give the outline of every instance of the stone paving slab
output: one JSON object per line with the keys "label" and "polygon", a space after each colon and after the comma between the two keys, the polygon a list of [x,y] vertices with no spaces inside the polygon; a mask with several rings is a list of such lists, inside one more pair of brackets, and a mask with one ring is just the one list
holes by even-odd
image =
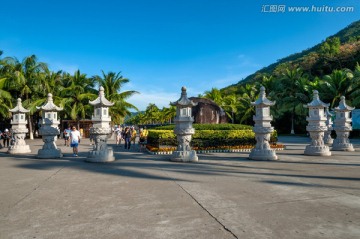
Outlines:
{"label": "stone paving slab", "polygon": [[309,139],[300,137],[280,137],[280,141],[286,145],[286,150],[277,152],[280,160],[273,162],[247,160],[248,153],[221,153],[199,154],[199,163],[179,163],[169,162],[167,155],[150,155],[139,151],[138,145],[129,151],[114,145],[115,162],[106,164],[87,163],[83,161],[91,147],[86,139],[81,141],[79,157],[72,157],[71,148],[62,145],[62,140],[56,141],[64,154],[63,159],[36,159],[35,154],[42,144],[40,140],[26,141],[31,145],[32,153],[28,155],[14,156],[6,154],[6,149],[0,149],[0,238],[176,238],[337,238],[360,238],[360,140],[353,140],[356,152],[335,152],[329,157],[304,156],[303,151]]}

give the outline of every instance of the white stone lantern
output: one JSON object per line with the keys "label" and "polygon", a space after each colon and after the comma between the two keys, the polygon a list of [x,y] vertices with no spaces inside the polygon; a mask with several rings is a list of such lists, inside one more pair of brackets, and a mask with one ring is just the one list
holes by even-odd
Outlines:
{"label": "white stone lantern", "polygon": [[345,101],[345,97],[341,96],[339,104],[339,106],[334,109],[336,116],[335,115],[334,125],[334,129],[336,132],[337,137],[334,141],[332,146],[332,150],[337,151],[354,151],[353,145],[350,142],[348,138],[349,134],[352,130],[352,128],[351,124],[352,120],[350,116],[350,112],[355,109],[355,108],[348,106]]}
{"label": "white stone lantern", "polygon": [[17,154],[30,153],[31,151],[30,147],[26,144],[25,140],[26,132],[27,134],[28,130],[26,127],[27,122],[25,114],[31,111],[24,108],[23,108],[20,97],[17,100],[17,105],[15,108],[8,110],[13,113],[12,114],[12,118],[11,122],[12,128],[12,132],[14,139],[14,144],[9,147],[8,152],[10,154]]}
{"label": "white stone lantern", "polygon": [[270,106],[276,105],[274,104],[276,103],[271,101],[266,98],[265,87],[261,86],[259,98],[255,102],[251,102],[251,105],[255,106],[256,110],[256,114],[252,117],[255,122],[253,129],[255,134],[256,142],[256,146],[251,152],[249,156],[250,159],[259,160],[277,160],[278,158],[276,154],[275,150],[271,149],[269,143],[271,134],[274,130],[270,123],[273,119],[270,113]]}
{"label": "white stone lantern", "polygon": [[93,126],[90,130],[90,136],[95,142],[93,149],[89,152],[86,161],[91,162],[111,162],[115,160],[113,153],[113,149],[107,145],[108,136],[112,134],[112,130],[110,125],[111,119],[109,112],[109,107],[115,104],[106,99],[104,93],[104,88],[101,86],[99,90],[99,94],[98,98],[93,101],[91,101],[88,103],[94,106],[94,113],[92,117]]}
{"label": "white stone lantern", "polygon": [[313,101],[303,106],[309,109],[309,116],[305,119],[308,121],[308,125],[306,129],[309,133],[312,140],[311,144],[306,146],[304,153],[305,155],[320,156],[330,156],[331,152],[329,151],[329,147],[324,144],[324,132],[328,130],[328,128],[325,122],[326,121],[325,112],[325,108],[330,106],[326,104],[319,99],[318,91],[314,89],[313,94]]}
{"label": "white stone lantern", "polygon": [[58,118],[58,113],[64,109],[59,107],[54,104],[52,95],[50,92],[47,96],[47,102],[42,106],[36,108],[42,111],[42,117],[41,126],[39,130],[39,135],[41,135],[44,143],[43,148],[38,150],[37,158],[59,158],[63,157],[61,150],[57,148],[56,143],[57,137],[60,133],[58,126],[60,122]]}
{"label": "white stone lantern", "polygon": [[333,140],[331,136],[331,133],[333,129],[333,123],[332,118],[334,114],[330,112],[328,107],[326,107],[325,113],[326,121],[327,131],[324,132],[324,143],[328,145],[331,145],[333,142]]}
{"label": "white stone lantern", "polygon": [[170,104],[177,107],[176,116],[174,120],[175,126],[174,132],[177,136],[178,145],[176,151],[174,151],[171,157],[170,161],[183,162],[194,162],[198,161],[198,157],[195,150],[191,150],[190,144],[192,137],[196,130],[191,126],[194,120],[192,116],[192,107],[198,105],[187,98],[186,88],[182,86],[181,98],[177,101]]}

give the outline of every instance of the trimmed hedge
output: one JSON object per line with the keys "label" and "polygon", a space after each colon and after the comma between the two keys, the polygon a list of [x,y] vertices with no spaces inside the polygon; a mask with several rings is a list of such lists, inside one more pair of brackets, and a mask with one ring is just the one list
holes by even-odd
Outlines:
{"label": "trimmed hedge", "polygon": [[[193,126],[195,129],[196,130],[251,130],[252,128],[253,127],[248,125],[234,124],[193,124]],[[160,126],[158,126],[151,129],[164,130],[174,130],[175,125],[173,123],[172,125]]]}
{"label": "trimmed hedge", "polygon": [[[251,130],[195,130],[195,133],[192,138],[191,145],[197,147],[203,147],[224,146],[247,145],[255,145],[256,141],[254,132]],[[162,130],[153,129],[149,129],[149,132],[147,142],[150,146],[151,145],[158,147],[161,145],[177,146],[177,141],[176,136],[172,130],[168,130],[160,129]],[[271,136],[270,140],[273,144],[277,142],[277,133],[275,130]]]}

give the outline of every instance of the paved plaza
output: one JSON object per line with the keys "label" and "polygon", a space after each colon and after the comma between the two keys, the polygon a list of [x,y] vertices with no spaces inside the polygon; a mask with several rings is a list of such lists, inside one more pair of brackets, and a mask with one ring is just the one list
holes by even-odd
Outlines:
{"label": "paved plaza", "polygon": [[65,156],[61,159],[36,159],[35,156],[42,143],[40,139],[26,142],[31,145],[32,153],[24,156],[6,154],[6,148],[0,149],[0,239],[40,238],[49,239],[68,238],[94,239],[105,238],[121,239],[144,238],[162,238],[166,239],[189,238],[219,239],[226,238],[277,238],[308,238],[341,239],[360,238],[360,140],[350,140],[354,144],[355,152],[333,152],[331,157],[303,156],[305,145],[309,143],[309,138],[295,137],[280,137],[280,141],[286,145],[286,149],[277,153],[280,161],[254,161],[246,159],[250,153],[221,153],[199,154],[199,163],[176,163],[168,161],[170,155],[152,155],[139,151],[138,145],[129,150],[113,145],[114,141],[110,139],[109,144],[114,146],[115,162],[103,164],[83,162],[91,147],[87,138],[81,141],[79,157],[72,157],[71,148],[63,146],[63,140],[56,141]]}

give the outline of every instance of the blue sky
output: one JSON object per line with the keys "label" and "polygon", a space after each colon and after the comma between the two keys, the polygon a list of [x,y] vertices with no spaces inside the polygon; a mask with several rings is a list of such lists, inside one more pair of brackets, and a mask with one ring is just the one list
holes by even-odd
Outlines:
{"label": "blue sky", "polygon": [[[62,70],[72,73],[78,69],[89,76],[100,75],[102,70],[120,72],[131,81],[121,90],[135,90],[141,93],[127,100],[143,111],[149,103],[155,103],[158,107],[168,106],[170,101],[178,100],[183,85],[187,87],[189,96],[196,96],[213,87],[221,88],[235,83],[249,75],[281,58],[313,46],[360,18],[360,2],[356,0],[343,1],[337,0],[245,0],[120,0],[94,0],[30,1],[20,0],[16,1],[0,0],[1,11],[0,50],[4,51],[4,56],[14,56],[19,59],[35,53],[39,61],[47,62],[52,70]],[[355,8],[353,12],[332,13],[328,12],[305,12],[299,13],[289,12],[288,7],[313,5],[319,7],[326,6],[339,7],[350,6]],[[262,8],[268,11],[270,5],[285,5],[285,12],[262,12]]]}

